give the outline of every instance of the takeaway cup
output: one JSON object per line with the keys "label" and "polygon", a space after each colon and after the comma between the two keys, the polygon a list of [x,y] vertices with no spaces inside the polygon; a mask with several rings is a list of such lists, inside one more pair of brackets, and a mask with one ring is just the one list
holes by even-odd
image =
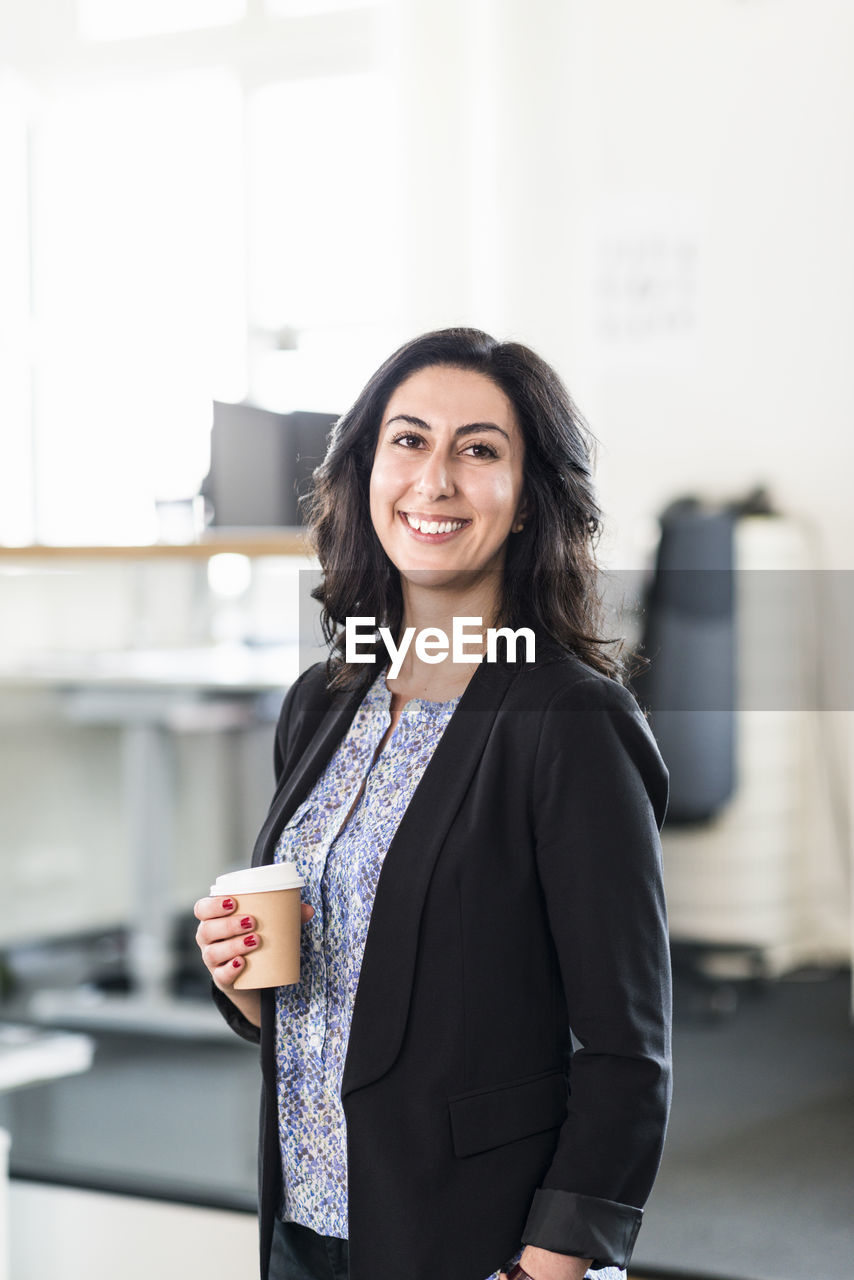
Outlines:
{"label": "takeaway cup", "polygon": [[233,984],[234,989],[255,989],[296,984],[299,980],[301,930],[300,891],[305,882],[299,875],[295,863],[284,862],[236,871],[219,876],[210,891],[212,897],[230,897],[236,900],[235,914],[250,914],[255,918],[259,947],[245,956],[245,966]]}

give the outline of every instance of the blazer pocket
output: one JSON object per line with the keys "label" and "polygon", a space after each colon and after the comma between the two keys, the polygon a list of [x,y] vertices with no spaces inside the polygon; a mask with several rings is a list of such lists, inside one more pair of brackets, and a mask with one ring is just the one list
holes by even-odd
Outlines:
{"label": "blazer pocket", "polygon": [[464,1157],[488,1150],[560,1126],[566,1117],[568,1092],[566,1077],[560,1069],[484,1090],[479,1090],[457,1095],[448,1099],[453,1145],[456,1156]]}

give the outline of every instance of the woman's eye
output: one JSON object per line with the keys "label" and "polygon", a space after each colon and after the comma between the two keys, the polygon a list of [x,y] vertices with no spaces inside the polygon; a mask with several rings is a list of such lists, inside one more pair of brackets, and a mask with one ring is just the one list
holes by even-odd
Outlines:
{"label": "woman's eye", "polygon": [[[402,432],[391,439],[390,444],[399,445],[408,450],[417,448],[424,443],[423,438],[418,434],[411,432]],[[498,457],[497,451],[489,445],[482,442],[475,442],[465,446],[463,452],[477,451],[472,455],[478,458]]]}

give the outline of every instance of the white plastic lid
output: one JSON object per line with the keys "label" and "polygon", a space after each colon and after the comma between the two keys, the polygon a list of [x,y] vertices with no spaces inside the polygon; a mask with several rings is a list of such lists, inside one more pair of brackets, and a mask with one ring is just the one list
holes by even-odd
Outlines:
{"label": "white plastic lid", "polygon": [[294,862],[283,862],[249,868],[220,875],[210,890],[211,896],[220,896],[293,889],[304,887],[305,881],[298,873]]}

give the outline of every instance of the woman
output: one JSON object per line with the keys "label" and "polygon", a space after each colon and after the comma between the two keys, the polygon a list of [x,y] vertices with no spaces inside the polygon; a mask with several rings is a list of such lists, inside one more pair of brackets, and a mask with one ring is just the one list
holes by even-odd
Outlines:
{"label": "woman", "polygon": [[[260,1175],[261,1275],[266,1278],[461,1280],[531,1276],[535,1280],[580,1280],[590,1269],[614,1280],[627,1264],[660,1158],[670,1098],[670,976],[658,837],[667,806],[668,776],[642,712],[621,681],[622,665],[601,640],[593,544],[600,528],[586,436],[571,400],[554,372],[530,350],[473,330],[449,329],[414,339],[386,361],[336,427],[315,483],[309,524],[324,577],[317,594],[333,656],[304,673],[284,698],[275,744],[276,792],[252,861],[295,860],[306,880],[301,982],[259,994],[231,990],[249,950],[263,941],[229,899],[198,902],[198,940],[219,1007],[236,1033],[260,1044],[263,1075]],[[481,640],[438,661],[440,631],[450,638],[462,618],[470,635],[501,625],[528,629],[535,651],[500,638],[495,653]],[[346,623],[360,617],[386,628],[361,662],[345,646]]]}

